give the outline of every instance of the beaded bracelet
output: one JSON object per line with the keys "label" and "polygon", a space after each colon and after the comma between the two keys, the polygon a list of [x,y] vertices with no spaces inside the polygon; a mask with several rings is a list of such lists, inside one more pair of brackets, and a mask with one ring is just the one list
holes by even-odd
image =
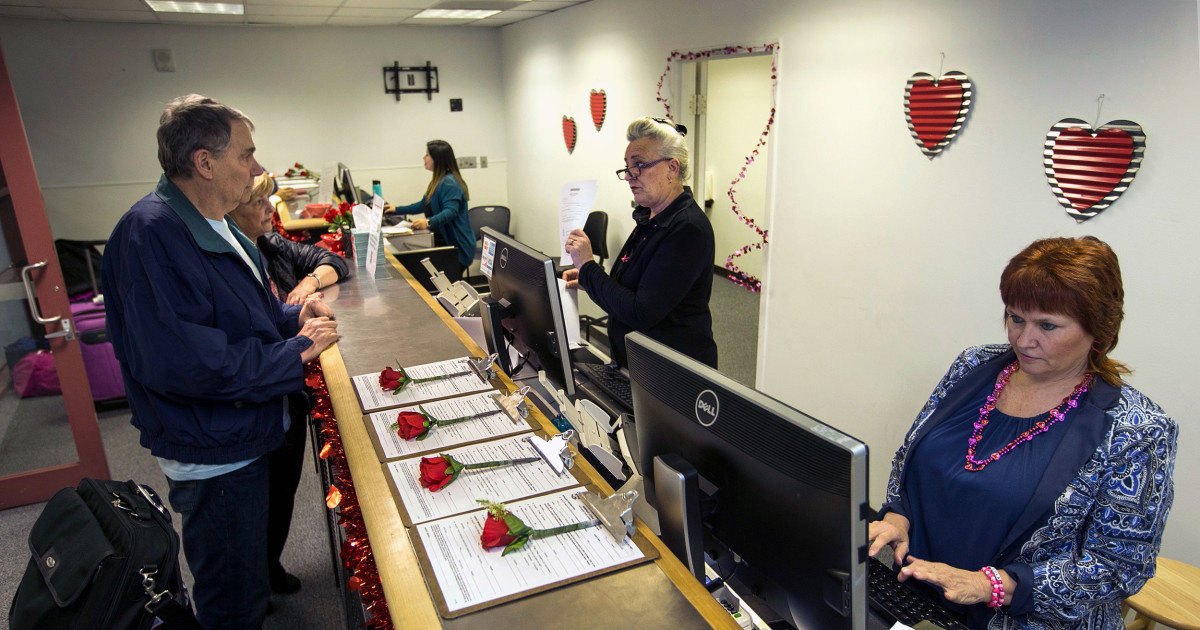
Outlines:
{"label": "beaded bracelet", "polygon": [[989,608],[997,609],[1002,606],[1005,596],[1005,592],[1003,582],[998,570],[990,566],[986,566],[979,569],[989,580],[992,586],[991,601],[987,604]]}

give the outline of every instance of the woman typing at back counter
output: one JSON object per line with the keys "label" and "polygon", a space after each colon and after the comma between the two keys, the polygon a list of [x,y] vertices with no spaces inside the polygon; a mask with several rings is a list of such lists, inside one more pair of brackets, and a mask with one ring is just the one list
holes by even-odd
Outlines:
{"label": "woman typing at back counter", "polygon": [[1177,426],[1159,407],[1120,378],[1129,369],[1107,356],[1115,346],[1123,312],[1123,290],[1117,257],[1107,245],[1093,237],[1048,239],[1034,242],[1010,261],[999,281],[1009,344],[969,348],[961,354],[931,395],[895,457],[880,520],[869,524],[870,556],[890,544],[901,568],[899,580],[915,579],[936,587],[973,629],[1123,630],[1120,601],[1138,591],[1155,570],[1155,561],[1172,498]]}
{"label": "woman typing at back counter", "polygon": [[608,274],[593,260],[592,245],[582,230],[572,230],[565,245],[575,267],[562,274],[569,288],[582,287],[591,299],[609,315],[608,331],[613,360],[626,367],[624,336],[635,330],[715,368],[717,364],[717,347],[713,338],[710,302],[716,241],[709,221],[684,186],[689,170],[688,152],[682,134],[666,119],[641,118],[632,122],[627,130],[626,168],[617,171],[617,177],[627,182],[638,206],[632,214],[636,225]]}

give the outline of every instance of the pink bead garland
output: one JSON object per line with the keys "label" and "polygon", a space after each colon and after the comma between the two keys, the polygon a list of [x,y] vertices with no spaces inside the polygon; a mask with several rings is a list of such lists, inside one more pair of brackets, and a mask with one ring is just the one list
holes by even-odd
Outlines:
{"label": "pink bead garland", "polygon": [[1046,431],[1054,424],[1064,419],[1066,411],[1076,407],[1079,399],[1088,389],[1094,378],[1094,374],[1088,372],[1069,396],[1065,398],[1059,406],[1049,412],[1050,420],[1040,420],[1030,429],[1022,433],[1000,450],[980,461],[975,458],[976,446],[981,438],[983,430],[989,422],[989,416],[1002,392],[1009,382],[1011,375],[1019,370],[1019,361],[1015,361],[1002,371],[992,393],[988,397],[984,406],[980,408],[979,419],[975,422],[972,436],[968,441],[965,469],[969,471],[980,471],[991,463],[998,460],[1019,445]]}
{"label": "pink bead garland", "polygon": [[[747,168],[758,154],[760,148],[764,146],[774,122],[775,108],[772,107],[764,130],[761,134],[758,143],[747,158],[738,176],[733,179],[727,193],[732,203],[731,210],[741,221],[757,233],[759,240],[746,245],[730,254],[727,258],[725,268],[731,272],[729,279],[736,284],[752,292],[760,292],[762,288],[761,280],[743,271],[734,264],[734,259],[748,253],[752,250],[761,250],[763,245],[767,243],[769,231],[762,228],[751,218],[744,215],[741,211],[735,196],[736,185],[745,177]],[[662,96],[662,87],[665,79],[671,68],[671,62],[676,59],[691,61],[717,56],[726,56],[754,52],[759,49],[773,53],[771,70],[772,90],[773,94],[777,86],[777,57],[780,45],[775,43],[758,47],[750,46],[731,46],[695,52],[685,52],[674,51],[668,56],[666,68],[660,77],[657,86],[656,100],[664,105],[667,117],[671,119],[671,108],[667,99]]]}

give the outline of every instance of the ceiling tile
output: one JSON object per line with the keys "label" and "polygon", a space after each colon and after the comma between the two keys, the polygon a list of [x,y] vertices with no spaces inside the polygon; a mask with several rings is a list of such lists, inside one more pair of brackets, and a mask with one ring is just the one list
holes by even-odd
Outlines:
{"label": "ceiling tile", "polygon": [[0,6],[0,16],[9,17],[32,18],[41,19],[64,20],[64,16],[52,9],[40,7],[12,6]]}
{"label": "ceiling tile", "polygon": [[334,17],[343,18],[387,18],[400,19],[409,18],[420,11],[417,9],[406,9],[390,8],[386,9],[364,8],[350,8],[344,7],[339,9],[334,13]]}
{"label": "ceiling tile", "polygon": [[248,11],[251,6],[260,7],[266,6],[277,7],[325,7],[334,8],[344,5],[343,0],[244,0],[243,3]]}
{"label": "ceiling tile", "polygon": [[404,20],[401,18],[340,17],[336,15],[325,20],[327,25],[336,26],[392,26],[401,24]]}
{"label": "ceiling tile", "polygon": [[404,21],[404,25],[429,26],[461,26],[468,25],[479,20],[450,19],[434,18],[411,18]]}
{"label": "ceiling tile", "polygon": [[265,6],[245,5],[245,16],[250,17],[272,16],[277,17],[319,17],[323,18],[331,16],[334,11],[334,7],[300,6]]}
{"label": "ceiling tile", "polygon": [[507,11],[500,14],[479,20],[471,24],[474,26],[500,26],[517,22],[547,13],[546,11]]}
{"label": "ceiling tile", "polygon": [[118,11],[62,8],[58,11],[71,20],[105,22],[159,23],[156,13],[152,10],[140,11]]}
{"label": "ceiling tile", "polygon": [[[85,9],[97,11],[152,11],[142,0],[41,0],[40,5],[52,8],[62,8]],[[7,0],[0,0],[0,2],[7,3]]]}
{"label": "ceiling tile", "polygon": [[423,10],[436,4],[438,0],[346,0],[338,4],[343,7],[350,8],[393,8]]}
{"label": "ceiling tile", "polygon": [[165,23],[182,24],[206,24],[219,25],[244,24],[244,16],[238,15],[196,14],[189,13],[155,12],[161,22]]}
{"label": "ceiling tile", "polygon": [[328,18],[322,17],[280,16],[247,16],[246,23],[251,26],[320,26],[326,24]]}

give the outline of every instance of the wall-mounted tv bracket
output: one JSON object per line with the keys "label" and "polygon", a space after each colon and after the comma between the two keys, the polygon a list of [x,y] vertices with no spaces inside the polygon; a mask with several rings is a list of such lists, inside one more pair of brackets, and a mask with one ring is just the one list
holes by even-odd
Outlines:
{"label": "wall-mounted tv bracket", "polygon": [[384,90],[386,94],[394,94],[398,102],[402,93],[423,93],[427,94],[427,100],[432,101],[432,94],[439,92],[438,69],[432,66],[428,60],[424,66],[406,67],[400,66],[397,60],[392,65],[383,67]]}

